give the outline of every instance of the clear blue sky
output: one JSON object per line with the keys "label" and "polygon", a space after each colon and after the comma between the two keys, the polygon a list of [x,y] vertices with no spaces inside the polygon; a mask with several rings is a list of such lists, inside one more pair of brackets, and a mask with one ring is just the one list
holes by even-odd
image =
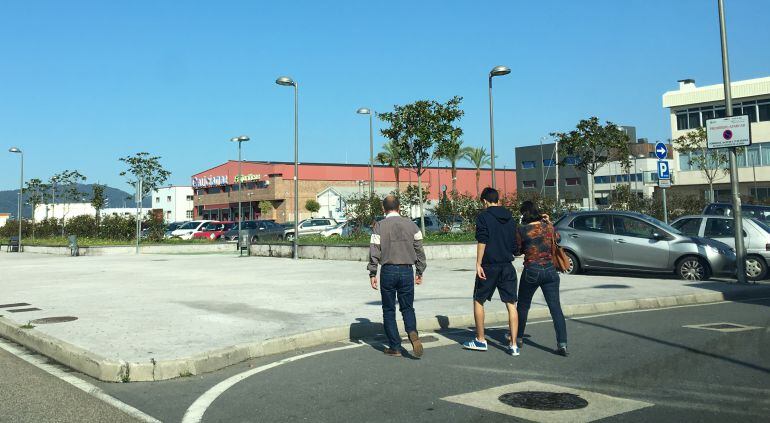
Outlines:
{"label": "clear blue sky", "polygon": [[[368,122],[354,111],[362,105],[380,111],[420,99],[446,100],[454,95],[463,96],[465,144],[488,146],[487,72],[496,64],[509,65],[513,74],[495,80],[496,136],[500,166],[514,166],[514,146],[537,143],[542,135],[571,128],[582,118],[590,116],[637,127],[637,136],[665,140],[669,135],[667,113],[661,106],[661,94],[677,86],[676,79],[694,78],[699,86],[721,82],[716,0],[554,1],[521,2],[419,1],[258,2],[254,1],[75,1],[5,1],[0,8],[0,86],[0,190],[17,187],[18,158],[4,151],[13,144],[26,152],[26,176],[45,178],[64,169],[78,169],[90,179],[126,189],[117,158],[143,150],[162,156],[175,184],[188,184],[191,174],[236,157],[235,146],[226,141],[234,135],[249,134],[253,140],[244,147],[244,159],[281,161],[292,160],[292,91],[274,84],[275,77],[288,74],[300,82],[300,161],[365,163],[368,159]],[[732,76],[736,80],[770,75],[770,1],[726,0]]]}

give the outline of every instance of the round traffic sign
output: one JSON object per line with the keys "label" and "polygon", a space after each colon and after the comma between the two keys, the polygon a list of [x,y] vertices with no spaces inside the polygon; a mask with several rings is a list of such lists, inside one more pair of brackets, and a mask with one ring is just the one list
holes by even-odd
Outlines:
{"label": "round traffic sign", "polygon": [[730,140],[733,136],[733,132],[729,129],[728,129],[723,132],[723,138],[726,140]]}

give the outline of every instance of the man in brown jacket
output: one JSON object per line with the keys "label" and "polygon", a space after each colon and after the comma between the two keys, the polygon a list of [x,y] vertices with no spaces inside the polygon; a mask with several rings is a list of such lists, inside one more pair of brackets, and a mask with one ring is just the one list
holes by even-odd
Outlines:
{"label": "man in brown jacket", "polygon": [[390,344],[383,350],[386,355],[397,357],[401,356],[401,340],[395,318],[395,305],[397,300],[403,319],[405,328],[413,348],[413,355],[419,358],[423,353],[423,348],[418,335],[413,305],[415,284],[421,284],[423,279],[422,275],[426,267],[426,260],[422,243],[423,235],[420,229],[409,219],[399,215],[399,200],[394,196],[388,196],[383,201],[383,208],[386,216],[382,221],[375,223],[370,242],[370,255],[368,267],[371,286],[374,290],[378,289],[377,269],[381,265],[380,275],[384,330]]}

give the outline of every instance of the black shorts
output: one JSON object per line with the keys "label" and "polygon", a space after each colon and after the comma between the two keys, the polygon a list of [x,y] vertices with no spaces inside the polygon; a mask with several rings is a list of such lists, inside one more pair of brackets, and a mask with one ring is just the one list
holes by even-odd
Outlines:
{"label": "black shorts", "polygon": [[505,303],[517,303],[517,295],[516,291],[517,285],[517,274],[513,265],[509,263],[504,264],[482,265],[487,280],[483,280],[476,276],[474,292],[474,299],[482,304],[486,301],[491,300],[493,294],[496,288],[498,290],[501,301]]}

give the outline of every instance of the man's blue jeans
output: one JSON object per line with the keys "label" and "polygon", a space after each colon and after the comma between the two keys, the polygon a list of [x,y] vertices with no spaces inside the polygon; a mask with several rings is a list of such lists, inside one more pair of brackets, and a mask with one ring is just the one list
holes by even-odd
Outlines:
{"label": "man's blue jeans", "polygon": [[391,349],[401,349],[401,338],[399,334],[395,316],[396,301],[398,301],[399,308],[402,315],[406,332],[416,331],[416,319],[413,306],[414,296],[414,273],[411,265],[382,265],[380,273],[380,288],[382,303],[384,329]]}

